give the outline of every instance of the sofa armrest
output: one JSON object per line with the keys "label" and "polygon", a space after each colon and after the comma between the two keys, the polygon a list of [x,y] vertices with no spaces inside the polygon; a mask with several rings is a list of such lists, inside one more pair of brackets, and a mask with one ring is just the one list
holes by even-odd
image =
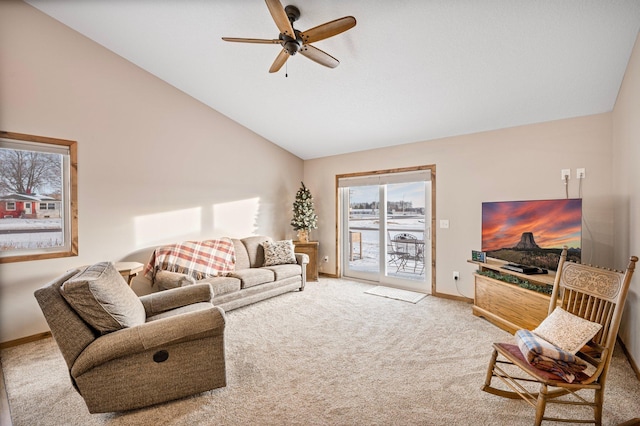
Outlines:
{"label": "sofa armrest", "polygon": [[153,281],[153,285],[157,286],[158,289],[163,290],[167,290],[178,287],[182,287],[195,284],[196,280],[191,276],[184,274],[170,271],[160,270],[155,275]]}
{"label": "sofa armrest", "polygon": [[71,369],[71,375],[75,378],[98,366],[110,361],[155,349],[166,349],[171,345],[224,334],[225,320],[224,311],[220,308],[212,305],[210,308],[186,313],[149,322],[141,325],[120,330],[101,336],[85,348],[83,352],[79,355]]}
{"label": "sofa armrest", "polygon": [[147,317],[161,313],[169,310],[199,302],[211,302],[214,296],[212,286],[206,282],[185,287],[180,287],[164,291],[157,292],[146,295],[140,296],[140,300],[144,306]]}
{"label": "sofa armrest", "polygon": [[309,257],[307,254],[301,253],[295,253],[296,260],[297,262],[301,267],[301,277],[302,283],[301,281],[300,291],[304,291],[306,284],[307,279],[306,274],[307,265],[309,262]]}

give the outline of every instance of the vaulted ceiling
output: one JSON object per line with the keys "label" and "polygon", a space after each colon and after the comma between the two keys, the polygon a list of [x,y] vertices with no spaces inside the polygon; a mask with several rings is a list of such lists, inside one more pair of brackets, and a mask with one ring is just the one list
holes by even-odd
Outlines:
{"label": "vaulted ceiling", "polygon": [[282,1],[299,7],[302,16],[293,26],[302,31],[343,16],[355,16],[357,27],[313,45],[341,61],[337,69],[326,68],[300,55],[292,56],[278,73],[267,73],[281,47],[274,44],[245,44],[222,42],[221,36],[276,39],[279,32],[263,0],[91,0],[26,0],[28,3],[304,160],[349,152],[612,111],[640,25],[640,1],[634,0],[302,0]]}

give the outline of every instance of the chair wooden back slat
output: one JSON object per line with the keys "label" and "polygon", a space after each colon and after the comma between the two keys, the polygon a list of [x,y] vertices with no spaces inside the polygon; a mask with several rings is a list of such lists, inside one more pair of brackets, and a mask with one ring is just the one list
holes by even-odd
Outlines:
{"label": "chair wooden back slat", "polygon": [[596,298],[592,296],[589,296],[590,307],[589,308],[589,317],[588,317],[590,321],[597,322],[598,320],[598,309],[601,304],[606,302],[601,299]]}
{"label": "chair wooden back slat", "polygon": [[575,293],[570,290],[565,290],[563,294],[561,307],[566,310],[570,312],[574,312],[575,310]]}
{"label": "chair wooden back slat", "polygon": [[600,299],[595,301],[595,305],[591,315],[590,321],[597,322],[601,323],[603,312],[606,302]]}

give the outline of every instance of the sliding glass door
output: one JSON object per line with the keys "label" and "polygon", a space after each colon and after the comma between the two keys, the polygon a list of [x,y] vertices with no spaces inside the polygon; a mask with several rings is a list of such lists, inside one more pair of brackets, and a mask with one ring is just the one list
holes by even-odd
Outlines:
{"label": "sliding glass door", "polygon": [[343,276],[362,279],[388,285],[427,293],[431,291],[431,228],[431,175],[429,170],[339,178],[341,204],[342,266]]}
{"label": "sliding glass door", "polygon": [[380,270],[380,240],[379,236],[380,224],[380,218],[385,216],[380,212],[380,187],[375,185],[349,187],[343,191],[347,198],[343,205],[348,206],[348,211],[343,215],[346,222],[346,230],[344,234],[347,238],[343,245],[343,252],[346,258],[343,264],[344,275],[372,280],[377,276]]}

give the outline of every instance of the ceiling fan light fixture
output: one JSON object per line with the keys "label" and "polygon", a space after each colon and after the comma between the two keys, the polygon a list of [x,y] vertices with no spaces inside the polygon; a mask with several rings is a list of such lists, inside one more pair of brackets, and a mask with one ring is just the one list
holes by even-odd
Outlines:
{"label": "ceiling fan light fixture", "polygon": [[292,24],[300,18],[300,11],[297,7],[290,5],[283,7],[280,0],[265,0],[270,13],[280,32],[278,39],[267,39],[222,37],[223,41],[250,43],[271,44],[280,44],[282,49],[269,70],[270,73],[277,72],[286,62],[288,57],[298,53],[319,64],[333,69],[340,64],[338,60],[325,52],[312,46],[311,43],[329,38],[353,28],[357,24],[354,17],[348,16],[331,21],[312,28],[304,32],[295,29]]}
{"label": "ceiling fan light fixture", "polygon": [[301,43],[296,40],[292,39],[283,43],[283,47],[287,52],[288,54],[292,56],[296,54],[300,49],[301,45]]}

